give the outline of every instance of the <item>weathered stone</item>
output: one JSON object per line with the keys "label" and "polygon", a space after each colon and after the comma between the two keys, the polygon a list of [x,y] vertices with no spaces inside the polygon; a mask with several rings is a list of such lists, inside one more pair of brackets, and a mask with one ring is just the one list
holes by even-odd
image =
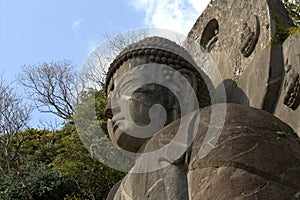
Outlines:
{"label": "weathered stone", "polygon": [[[158,63],[165,64],[165,60],[167,55],[169,55],[168,58],[172,58],[171,54],[177,58],[177,63],[174,64],[180,64],[183,60],[188,65],[195,65],[193,60],[186,50],[178,45],[174,42],[167,39],[154,36],[156,37],[149,37],[142,40],[136,43],[130,45],[123,50],[115,59],[111,64],[106,78],[106,86],[108,86],[109,82],[116,70],[117,70],[121,67],[123,63],[130,59],[136,60],[142,58],[143,62],[139,64],[154,63]],[[137,51],[141,53],[132,54]]]}
{"label": "weathered stone", "polygon": [[[217,143],[212,151],[205,158],[200,158],[199,152],[203,143],[203,139],[206,135],[212,116],[211,111],[213,107],[217,110],[220,105],[216,104],[202,109],[199,114],[200,120],[198,131],[192,145],[191,159],[188,165],[188,185],[190,193],[189,199],[234,199],[232,198],[245,199],[253,198],[262,199],[291,199],[299,191],[300,181],[300,145],[296,137],[292,134],[293,130],[285,123],[268,113],[264,111],[249,107],[235,104],[226,104],[226,118],[222,133]],[[159,132],[150,140],[146,144],[145,152],[152,151],[162,148],[161,140],[167,141],[165,145],[172,141],[178,129],[180,120],[177,120]],[[186,123],[191,121],[191,115],[183,118],[185,126],[193,126],[195,125]],[[159,155],[166,160],[165,155]],[[219,112],[213,114],[219,116]],[[184,119],[189,117],[189,121]]]}
{"label": "weathered stone", "polygon": [[[106,84],[109,103],[114,89],[120,97],[125,96],[128,103],[124,108],[128,109],[134,123],[124,120],[120,107],[107,104],[106,115],[112,119],[108,123],[108,130],[113,143],[118,147],[138,154],[135,164],[127,175],[109,194],[109,198],[114,200],[149,199],[269,199],[295,199],[300,197],[300,143],[294,132],[299,130],[300,76],[300,36],[290,37],[282,47],[281,31],[293,25],[280,0],[241,1],[227,0],[229,1],[212,0],[208,7],[198,19],[189,34],[185,44],[186,51],[181,47],[170,41],[157,37],[148,38],[127,47],[118,55],[109,68]],[[125,82],[120,81],[125,73],[139,69],[136,73],[146,82],[143,72],[159,65],[161,69],[154,68],[159,72],[153,79],[163,80],[176,86],[176,94],[180,94],[189,102],[192,93],[196,92],[199,109],[188,109],[188,113],[182,113],[173,92],[159,85],[145,84],[128,95],[125,91],[133,87],[138,78],[132,78]],[[136,131],[141,137],[133,136],[116,126],[116,121],[123,120],[129,130],[135,124],[145,127],[154,120],[162,121],[164,113],[158,113],[151,118],[150,108],[158,104],[164,106],[167,117],[162,127],[158,126],[148,132]],[[209,57],[201,55],[203,51],[190,44],[189,39],[196,41],[215,62],[223,78],[207,77],[203,70],[209,76],[213,70],[206,64]],[[192,92],[187,90],[177,74],[183,75],[192,87]],[[196,63],[204,63],[200,72],[195,71]],[[218,95],[225,89],[227,100]],[[211,102],[222,103],[209,106]],[[208,96],[213,89],[213,97]],[[275,113],[280,119],[271,114]]]}
{"label": "weathered stone", "polygon": [[[111,106],[111,96],[121,78],[128,72],[133,72],[139,66],[139,72],[135,72],[140,79],[145,79],[141,82],[148,81],[139,73],[148,67],[154,67],[160,65],[161,71],[156,71],[157,76],[155,79],[159,77],[166,82],[174,83],[174,81],[178,83],[177,94],[184,94],[187,88],[182,88],[183,83],[174,72],[178,72],[191,83],[197,97],[196,104],[201,108],[211,104],[211,101],[207,84],[209,79],[201,70],[197,70],[193,60],[186,50],[170,40],[158,37],[150,37],[144,39],[125,48],[115,59],[110,66],[106,82],[106,91],[108,95],[108,103],[106,113],[107,117],[113,117],[113,115],[119,115],[108,122],[108,128],[111,140],[117,146],[123,149],[131,152],[135,152],[156,132],[164,126],[157,128],[147,137],[140,135],[141,137],[130,135],[116,125],[118,123],[125,123],[124,116],[120,116],[120,105]],[[147,126],[150,121],[149,110],[153,105],[158,104],[164,107],[167,115],[166,125],[182,116],[178,100],[173,91],[168,88],[155,84],[147,84],[135,90],[128,101],[128,105],[124,105],[123,110],[128,108],[131,117],[133,122],[140,126]],[[118,95],[122,96],[127,95],[126,92],[130,90],[134,84],[128,84],[119,87]],[[168,54],[169,58],[176,57],[174,63],[179,63],[176,65],[169,64],[165,61]],[[137,51],[143,51],[143,54],[133,54]],[[163,65],[171,68],[163,69]],[[193,107],[190,111],[197,109]],[[181,98],[189,99],[186,96]],[[127,124],[126,126],[130,128]]]}
{"label": "weathered stone", "polygon": [[181,169],[174,165],[170,165],[165,168],[154,172],[142,173],[128,173],[121,183],[118,189],[114,195],[114,199],[121,200],[131,200],[135,199],[152,200],[164,199],[181,200],[188,200],[188,195],[187,178],[185,172],[181,170]]}
{"label": "weathered stone", "polygon": [[295,199],[295,195],[297,191],[270,179],[266,179],[256,174],[250,173],[246,170],[232,167],[228,166],[222,166],[218,167],[209,167],[190,171],[190,183],[194,185],[194,188],[191,188],[190,200],[191,199],[237,199],[242,200],[247,199],[262,199],[266,200],[269,199],[276,200],[291,199]]}
{"label": "weathered stone", "polygon": [[[276,41],[282,30],[292,26],[293,24],[282,4],[280,0],[260,0],[239,1],[231,0],[225,1],[213,0],[198,19],[189,34],[188,38],[198,41],[214,60],[222,76],[223,80],[232,80],[232,83],[227,85],[228,91],[235,91],[238,87],[245,96],[241,99],[240,95],[227,95],[228,102],[249,104],[254,107],[273,113],[277,102],[282,80],[283,69],[282,64],[283,62],[281,45],[274,45],[274,42],[279,43],[283,41]],[[217,88],[219,83],[213,84]],[[206,72],[211,69],[202,69]]]}
{"label": "weathered stone", "polygon": [[300,34],[294,35],[288,38],[283,44],[284,60],[285,77],[282,86],[279,100],[276,108],[275,115],[287,123],[297,132],[300,138],[300,109],[299,105],[300,101],[300,76],[299,78],[300,70]]}
{"label": "weathered stone", "polygon": [[[299,191],[300,181],[300,145],[296,137],[292,134],[293,130],[286,124],[270,114],[260,110],[244,106],[231,104],[227,104],[226,118],[222,133],[215,147],[206,157],[199,159],[199,151],[206,133],[211,115],[210,107],[202,109],[200,113],[202,119],[197,136],[194,141],[192,152],[191,161],[189,165],[189,182],[190,190],[194,192],[191,199],[201,199],[208,196],[212,199],[234,199],[232,198],[245,199],[253,198],[262,199],[268,199],[272,196],[272,199],[291,199]],[[272,191],[276,193],[276,197],[272,195]]]}
{"label": "weathered stone", "polygon": [[[126,176],[118,190],[115,199],[213,199],[279,199],[293,199],[299,191],[300,181],[300,145],[295,136],[292,134],[293,130],[286,124],[277,118],[264,111],[246,106],[235,104],[217,104],[202,109],[200,112],[194,112],[181,119],[172,123],[154,135],[145,145],[140,152],[152,152],[162,148],[173,140],[178,130],[179,123],[183,121],[184,129],[191,130],[189,127],[199,126],[196,137],[193,141],[191,148],[177,160],[172,160],[168,154],[158,154],[160,161],[169,163],[165,168],[152,172],[147,172],[138,174],[130,173]],[[211,152],[207,154],[204,158],[200,158],[199,152],[203,144],[203,140],[207,133],[208,129],[215,125],[210,123],[212,117],[212,110],[221,111],[218,108],[226,105],[226,119],[220,137]],[[136,167],[154,164],[152,159],[148,157],[137,162]],[[196,116],[200,118],[200,124],[195,124],[193,120]],[[216,112],[213,115],[220,116],[220,113]],[[178,143],[178,148],[185,143]],[[194,133],[188,132],[187,136]]]}

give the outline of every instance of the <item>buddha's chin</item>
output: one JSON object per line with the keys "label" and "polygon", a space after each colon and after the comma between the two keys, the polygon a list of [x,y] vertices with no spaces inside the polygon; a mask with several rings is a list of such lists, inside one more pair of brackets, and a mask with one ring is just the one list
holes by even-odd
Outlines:
{"label": "buddha's chin", "polygon": [[145,141],[147,139],[142,138],[138,138],[129,135],[120,128],[118,126],[113,120],[108,120],[107,126],[110,138],[112,142],[117,148],[121,148],[122,150],[127,151],[133,153],[137,152],[138,150]]}
{"label": "buddha's chin", "polygon": [[117,138],[121,137],[121,135],[126,134],[117,124],[118,123],[112,120],[108,120],[107,126],[109,134],[110,137],[112,141],[116,141]]}
{"label": "buddha's chin", "polygon": [[115,132],[114,134],[113,127],[114,122],[110,119],[109,119],[107,123],[107,127],[110,139],[111,139],[112,143],[116,146],[117,146]]}
{"label": "buddha's chin", "polygon": [[120,147],[119,141],[121,136],[126,133],[124,133],[124,131],[122,131],[116,124],[113,120],[108,120],[107,124],[107,128],[108,130],[109,136],[112,142],[116,147]]}

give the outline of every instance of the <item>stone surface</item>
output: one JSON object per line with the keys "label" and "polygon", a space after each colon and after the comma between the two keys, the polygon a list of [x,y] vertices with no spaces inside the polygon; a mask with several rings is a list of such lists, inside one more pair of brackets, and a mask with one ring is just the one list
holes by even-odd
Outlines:
{"label": "stone surface", "polygon": [[[293,25],[280,0],[259,0],[239,1],[231,0],[225,1],[213,0],[197,20],[189,34],[188,37],[200,43],[213,59],[217,65],[223,79],[228,81],[224,82],[225,87],[228,88],[227,102],[238,103],[255,107],[273,113],[279,96],[279,91],[283,77],[282,75],[283,69],[282,64],[283,62],[281,45],[274,45],[272,41],[275,41],[279,34],[280,30],[284,29]],[[220,82],[213,85],[217,88]],[[206,73],[211,69],[203,69]]]}
{"label": "stone surface", "polygon": [[[217,104],[202,109],[200,113],[194,112],[182,119],[185,127],[196,127],[193,120],[194,116],[199,116],[200,121],[196,137],[193,141],[192,147],[183,154],[179,159],[175,160],[163,154],[158,155],[162,162],[169,162],[168,166],[156,171],[137,174],[133,174],[129,173],[122,181],[121,185],[116,193],[115,199],[212,199],[276,199],[280,200],[285,199],[293,199],[300,190],[300,145],[296,137],[292,134],[293,130],[286,124],[267,112],[246,106],[235,104]],[[200,158],[199,154],[203,141],[208,129],[215,125],[209,123],[212,118],[212,109],[220,110],[219,107],[226,105],[226,114],[225,123],[221,135],[213,149],[204,158]],[[155,134],[145,145],[141,150],[143,152],[151,152],[157,150],[170,143],[174,138],[179,126],[180,120],[177,120]],[[149,159],[145,159],[141,161],[144,165],[149,165],[153,164],[153,160]],[[218,112],[213,115],[220,116]],[[137,165],[142,164],[138,162]]]}
{"label": "stone surface", "polygon": [[179,168],[173,165],[170,165],[165,168],[154,172],[143,173],[139,174],[133,173],[128,173],[122,182],[115,194],[114,197],[115,200],[133,200],[137,199],[150,200],[166,199],[179,200],[188,200],[187,178],[185,172]]}
{"label": "stone surface", "polygon": [[[108,104],[106,110],[106,115],[112,118],[108,123],[108,130],[111,139],[114,144],[119,147],[130,152],[135,152],[156,132],[166,125],[175,120],[180,118],[183,113],[180,109],[178,97],[174,95],[174,91],[170,91],[170,88],[163,87],[157,84],[147,84],[135,90],[132,94],[128,94],[137,83],[138,85],[137,77],[141,82],[148,81],[150,78],[142,75],[146,71],[148,67],[150,68],[159,67],[160,71],[156,70],[152,71],[155,81],[168,82],[176,87],[177,94],[181,95],[189,91],[184,86],[184,82],[179,79],[175,72],[179,72],[190,83],[192,88],[195,92],[197,98],[195,103],[201,108],[211,104],[207,83],[209,82],[208,78],[201,70],[197,70],[194,61],[184,48],[167,39],[158,37],[149,37],[128,46],[117,56],[110,66],[106,82],[108,98]],[[125,133],[127,131],[115,125],[118,123],[124,123],[128,128],[127,132],[130,132],[131,124],[135,123],[140,126],[146,126],[150,124],[149,110],[154,104],[159,104],[164,107],[166,114],[166,121],[160,129],[155,128],[152,132],[148,131],[148,137],[141,135],[139,137]],[[119,97],[125,96],[130,98],[124,102],[129,104],[117,105],[117,101],[111,106],[112,96],[116,90]],[[121,86],[118,85],[121,79],[130,77],[126,72],[130,72],[132,76],[136,75],[133,80],[129,80]],[[129,110],[131,121],[124,119],[124,110]],[[188,95],[181,98],[189,100]],[[163,113],[157,117],[162,118]],[[192,105],[191,101],[187,103]],[[190,111],[197,109],[193,108]]]}
{"label": "stone surface", "polygon": [[[197,76],[198,85],[202,91],[202,96],[198,98],[200,102],[203,101],[203,105],[201,107],[209,105],[206,101],[210,102],[209,95],[207,89],[207,84],[209,80],[206,74],[201,71],[202,70],[197,71],[195,67],[195,63],[188,52],[182,47],[178,45],[174,42],[164,38],[155,36],[146,38],[136,43],[130,45],[123,50],[114,60],[111,64],[108,71],[106,79],[106,85],[108,90],[110,89],[113,82],[111,79],[117,79],[127,71],[136,66],[142,65],[143,64],[154,63],[167,65],[176,70],[184,69],[190,71]],[[205,84],[204,80],[208,81]],[[112,76],[118,76],[115,78]]]}
{"label": "stone surface", "polygon": [[299,105],[300,101],[300,80],[299,76],[300,72],[300,34],[289,37],[283,44],[284,60],[284,70],[285,68],[284,75],[285,77],[282,86],[278,103],[276,108],[275,115],[290,125],[298,134],[300,137],[300,109]]}
{"label": "stone surface", "polygon": [[[280,0],[269,0],[229,1],[213,0],[198,19],[189,34],[184,46],[187,51],[170,41],[159,37],[147,38],[126,48],[116,58],[110,66],[106,82],[109,103],[114,90],[120,86],[118,94],[125,96],[129,103],[127,107],[135,123],[146,127],[150,122],[150,106],[159,104],[165,107],[167,120],[160,129],[150,130],[150,135],[140,138],[129,135],[115,125],[118,120],[123,119],[120,114],[120,107],[108,104],[106,115],[111,118],[108,124],[108,128],[111,139],[116,146],[131,152],[139,153],[134,166],[124,179],[113,188],[108,198],[116,200],[143,199],[191,199],[295,199],[300,198],[300,141],[294,131],[299,131],[300,74],[300,36],[294,36],[287,39],[282,46],[281,31],[293,25]],[[178,111],[178,103],[168,89],[155,85],[145,85],[129,95],[124,92],[138,82],[134,77],[124,84],[121,77],[129,71],[141,67],[137,74],[146,79],[143,73],[147,68],[158,66],[174,68],[187,78],[197,96],[200,109],[191,111],[186,115]],[[155,78],[167,80],[178,88],[179,92],[187,99],[191,96],[178,83],[178,78],[168,70],[161,70]],[[221,80],[212,76],[215,72],[208,63],[209,55],[215,63],[222,76]],[[197,50],[189,43],[191,39],[203,47]],[[199,73],[196,69],[196,63],[203,64]],[[227,100],[221,97],[222,89],[225,89]],[[124,123],[130,128],[133,124],[126,121]],[[161,119],[164,114],[159,114],[154,118]],[[214,89],[212,98],[208,95]],[[149,133],[136,131],[141,135]],[[209,105],[213,102],[221,104]],[[203,49],[206,53],[203,57]]]}
{"label": "stone surface", "polygon": [[290,188],[268,179],[266,179],[258,175],[250,173],[245,170],[228,166],[222,166],[218,167],[209,167],[201,169],[196,169],[190,172],[191,174],[190,182],[196,185],[192,190],[191,197],[190,199],[237,199],[241,200],[248,199],[265,199],[263,200],[273,199],[271,200],[295,199],[296,190]]}
{"label": "stone surface", "polygon": [[191,158],[189,165],[189,185],[191,193],[190,199],[261,199],[292,199],[299,190],[300,186],[300,144],[296,137],[292,134],[293,130],[286,124],[270,114],[260,110],[244,106],[231,104],[227,104],[227,113],[222,133],[215,147],[206,157],[199,159],[199,151],[208,126],[206,126],[210,119],[210,107],[204,108],[200,113],[202,119],[197,136],[194,141]]}

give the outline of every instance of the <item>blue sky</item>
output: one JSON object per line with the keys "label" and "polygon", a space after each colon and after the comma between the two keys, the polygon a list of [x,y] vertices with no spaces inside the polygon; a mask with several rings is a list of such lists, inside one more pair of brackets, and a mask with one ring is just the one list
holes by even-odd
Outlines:
{"label": "blue sky", "polygon": [[20,66],[26,64],[33,64],[44,61],[67,59],[73,61],[75,64],[80,65],[90,48],[102,41],[104,32],[113,34],[122,31],[143,26],[144,13],[133,8],[129,1],[118,1],[114,0],[106,1],[82,1],[61,0],[42,1],[38,0],[1,0],[1,61],[0,65],[4,72],[7,76],[16,75]]}
{"label": "blue sky", "polygon": [[[154,27],[174,30],[181,33],[186,34],[200,14],[209,2],[208,0],[163,0],[159,1],[153,0],[111,0],[107,1],[93,0],[86,1],[62,0],[0,0],[0,43],[1,47],[0,52],[0,72],[3,72],[4,78],[9,81],[13,80],[17,76],[20,71],[20,66],[27,64],[36,64],[41,62],[56,61],[65,59],[70,60],[79,67],[91,49],[99,44],[106,38],[102,37],[105,32],[112,35],[122,32],[140,28]],[[34,113],[35,126],[39,117],[38,113]]]}

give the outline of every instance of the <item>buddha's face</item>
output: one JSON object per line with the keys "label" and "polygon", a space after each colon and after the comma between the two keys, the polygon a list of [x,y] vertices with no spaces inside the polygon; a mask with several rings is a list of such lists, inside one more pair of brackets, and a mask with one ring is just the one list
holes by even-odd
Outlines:
{"label": "buddha's face", "polygon": [[[127,151],[133,152],[137,152],[140,147],[156,132],[169,123],[179,118],[180,116],[180,112],[177,108],[178,103],[174,95],[165,87],[155,84],[146,84],[133,91],[135,92],[130,92],[134,86],[136,80],[132,80],[125,82],[119,81],[123,76],[127,76],[126,72],[132,70],[131,66],[125,63],[116,71],[107,88],[108,99],[108,103],[105,111],[105,115],[110,118],[108,122],[108,132],[113,143],[117,146]],[[145,127],[152,123],[153,119],[160,123],[157,126],[151,129],[147,129],[147,132],[137,131],[136,126]],[[155,105],[159,105],[163,107],[163,110],[157,110],[151,115],[151,110]],[[143,79],[142,75],[139,75],[139,80]],[[125,114],[129,112],[130,118]]]}

